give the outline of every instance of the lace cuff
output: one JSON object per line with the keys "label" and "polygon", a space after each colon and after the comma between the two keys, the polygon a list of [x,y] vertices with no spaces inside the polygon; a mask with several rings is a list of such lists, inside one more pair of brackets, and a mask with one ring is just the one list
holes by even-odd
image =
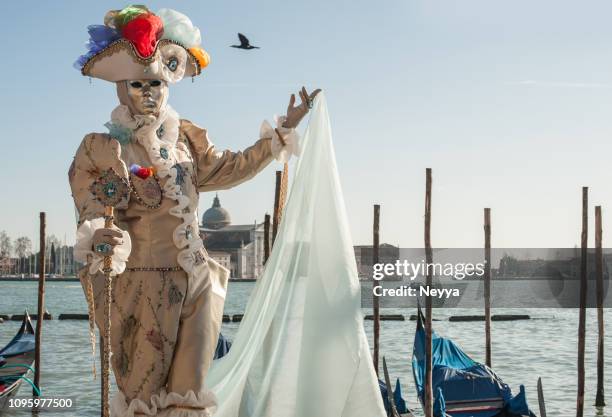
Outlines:
{"label": "lace cuff", "polygon": [[215,396],[211,391],[198,393],[197,394],[190,390],[184,396],[173,392],[168,393],[163,387],[160,393],[152,396],[150,401],[150,405],[139,399],[134,399],[128,404],[124,395],[121,391],[116,392],[111,402],[111,417],[134,417],[138,415],[161,417],[198,417],[211,416],[216,409],[217,402]]}
{"label": "lace cuff", "polygon": [[[104,227],[104,218],[100,217],[91,220],[87,220],[82,223],[77,230],[76,243],[74,249],[74,257],[77,261],[89,264],[89,273],[93,275],[102,270],[104,257],[92,250],[93,236],[96,230]],[[115,246],[112,258],[112,275],[117,275],[122,273],[125,269],[127,261],[131,251],[131,240],[128,232],[121,230],[123,237],[123,244]]]}
{"label": "lace cuff", "polygon": [[[282,126],[286,119],[286,116],[281,116],[279,117],[275,117],[275,120],[277,127],[273,128],[267,120],[263,121],[260,131],[260,138],[272,138],[271,149],[273,155],[276,160],[283,163],[288,161],[292,155],[299,156],[300,149],[299,146],[299,135],[294,128],[286,128]],[[282,141],[279,137],[279,132],[282,137]]]}

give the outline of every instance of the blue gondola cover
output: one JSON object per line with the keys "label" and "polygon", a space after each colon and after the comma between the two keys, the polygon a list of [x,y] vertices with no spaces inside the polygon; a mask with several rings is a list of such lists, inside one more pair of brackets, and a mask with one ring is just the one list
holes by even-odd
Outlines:
{"label": "blue gondola cover", "polygon": [[[432,381],[434,396],[434,417],[443,417],[446,412],[454,417],[466,417],[470,416],[485,417],[492,417],[502,412],[511,415],[533,415],[527,404],[524,387],[518,395],[513,396],[510,387],[506,384],[488,367],[475,361],[462,351],[452,340],[441,337],[433,331],[432,338],[432,360],[433,364]],[[423,315],[419,307],[412,362],[413,374],[420,401],[424,403],[425,353],[425,342],[426,338]],[[478,404],[483,408],[477,411],[471,410],[466,412],[447,410],[449,403],[457,404],[457,402]]]}
{"label": "blue gondola cover", "polygon": [[15,356],[34,351],[35,349],[35,336],[26,311],[24,320],[18,332],[9,343],[0,350],[0,362],[4,361],[4,359]]}
{"label": "blue gondola cover", "polygon": [[[395,406],[397,410],[400,414],[405,414],[410,412],[405,401],[402,396],[401,387],[399,377],[396,381],[395,389],[392,394],[394,401]],[[390,405],[388,400],[387,389],[385,382],[379,379],[379,386],[385,409],[389,413],[391,409]]]}
{"label": "blue gondola cover", "polygon": [[220,333],[219,336],[217,345],[214,356],[214,360],[219,359],[226,355],[229,351],[231,347],[231,342],[227,339]]}

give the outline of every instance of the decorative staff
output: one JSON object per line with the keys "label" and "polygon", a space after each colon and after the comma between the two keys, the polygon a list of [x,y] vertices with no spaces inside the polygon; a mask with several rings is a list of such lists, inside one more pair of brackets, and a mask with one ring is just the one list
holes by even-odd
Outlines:
{"label": "decorative staff", "polygon": [[[90,190],[94,196],[104,207],[105,228],[112,228],[114,224],[114,208],[129,197],[129,187],[127,181],[121,177],[112,169],[102,171],[101,176],[93,183]],[[110,254],[104,255],[103,266],[103,271],[105,275],[105,287],[104,324],[102,366],[102,417],[109,417],[110,368],[111,334],[111,312],[112,280],[111,276],[112,268],[112,259]]]}

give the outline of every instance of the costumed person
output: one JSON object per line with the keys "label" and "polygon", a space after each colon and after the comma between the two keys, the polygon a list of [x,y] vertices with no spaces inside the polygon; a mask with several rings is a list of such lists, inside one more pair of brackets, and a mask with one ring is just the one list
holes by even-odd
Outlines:
{"label": "costumed person", "polygon": [[[217,402],[204,383],[218,339],[229,272],[208,255],[200,238],[197,212],[199,192],[231,188],[251,178],[275,158],[282,162],[298,152],[298,138],[295,129],[307,112],[318,90],[309,95],[304,88],[300,92],[302,104],[295,106],[295,95],[291,96],[286,116],[280,117],[276,128],[264,121],[256,143],[242,152],[218,151],[209,139],[206,130],[180,117],[167,103],[169,85],[184,78],[197,76],[209,62],[208,54],[200,47],[200,32],[185,15],[165,8],[154,14],[143,6],[129,6],[124,9],[107,12],[103,25],[89,25],[89,51],[74,64],[84,75],[116,83],[119,105],[112,111],[107,133],[93,133],[86,135],[79,147],[69,171],[69,180],[78,213],[75,258],[88,264],[80,273],[90,309],[99,328],[103,328],[103,306],[106,301],[103,257],[112,256],[111,363],[118,389],[111,402],[111,415],[121,417],[138,415],[195,417],[210,416]],[[112,169],[129,189],[129,193],[115,208],[113,228],[104,228],[105,208],[92,192],[103,173]],[[104,192],[113,194],[116,188],[107,184]]]}

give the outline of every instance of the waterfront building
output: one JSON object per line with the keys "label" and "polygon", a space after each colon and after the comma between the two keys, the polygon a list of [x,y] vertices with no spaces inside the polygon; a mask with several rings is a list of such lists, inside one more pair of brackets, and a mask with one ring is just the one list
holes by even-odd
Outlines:
{"label": "waterfront building", "polygon": [[[212,258],[223,266],[230,270],[230,277],[236,279],[257,279],[263,273],[264,247],[264,224],[256,221],[250,224],[233,225],[229,211],[222,207],[218,195],[214,199],[211,207],[204,212],[200,229],[200,235],[209,254]],[[356,245],[354,251],[360,279],[371,279],[372,269],[372,245]],[[394,263],[399,257],[399,247],[382,242],[379,249],[379,261],[383,263]]]}
{"label": "waterfront building", "polygon": [[241,279],[256,279],[263,273],[264,249],[264,223],[255,221],[251,224],[231,225],[231,217],[228,211],[222,207],[218,195],[213,200],[212,207],[204,212],[200,229],[200,235],[209,254],[212,258],[230,270],[230,278]]}
{"label": "waterfront building", "polygon": [[1,258],[0,259],[0,275],[5,275],[12,274],[14,271],[16,267],[18,259],[14,258],[8,257],[3,257]]}
{"label": "waterfront building", "polygon": [[[359,278],[362,280],[372,279],[373,253],[373,245],[355,245],[354,250]],[[381,243],[379,246],[379,263],[394,263],[399,259],[400,251],[399,247],[386,243]]]}
{"label": "waterfront building", "polygon": [[57,275],[64,276],[76,276],[77,272],[84,265],[74,260],[73,246],[63,245],[55,249],[55,255],[54,264],[52,272]]}

